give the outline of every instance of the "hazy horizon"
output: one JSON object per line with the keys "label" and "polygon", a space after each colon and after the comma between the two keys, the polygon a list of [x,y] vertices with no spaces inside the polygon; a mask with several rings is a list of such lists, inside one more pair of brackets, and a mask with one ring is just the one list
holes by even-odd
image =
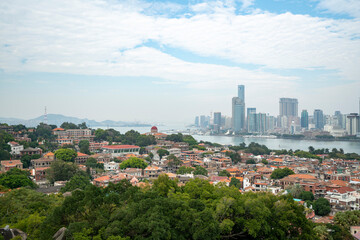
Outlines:
{"label": "hazy horizon", "polygon": [[31,119],[44,114],[44,107],[51,113],[100,121],[104,120],[172,123],[193,123],[196,115],[208,115],[212,112],[220,112],[224,115],[231,116],[231,98],[237,95],[237,84],[245,85],[245,97],[246,107],[256,107],[257,111],[275,116],[279,115],[279,97],[297,98],[299,102],[299,113],[306,108],[311,116],[314,109],[322,109],[326,115],[338,110],[344,113],[359,112],[360,79],[360,1],[350,0],[317,0],[299,1],[271,0],[155,1],[110,1],[102,0],[92,1],[78,0],[69,2],[59,1],[35,1],[16,0],[0,2],[0,117]]}

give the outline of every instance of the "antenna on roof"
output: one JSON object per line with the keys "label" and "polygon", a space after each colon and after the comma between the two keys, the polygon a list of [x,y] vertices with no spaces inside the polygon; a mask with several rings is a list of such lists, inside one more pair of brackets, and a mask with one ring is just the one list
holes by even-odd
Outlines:
{"label": "antenna on roof", "polygon": [[43,123],[48,124],[47,119],[47,109],[45,105],[44,121],[45,122]]}

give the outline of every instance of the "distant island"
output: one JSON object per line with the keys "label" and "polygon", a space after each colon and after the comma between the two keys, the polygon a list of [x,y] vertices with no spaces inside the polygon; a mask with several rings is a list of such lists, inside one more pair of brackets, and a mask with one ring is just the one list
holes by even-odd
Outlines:
{"label": "distant island", "polygon": [[[147,127],[152,126],[149,124],[134,122],[118,121],[108,120],[97,122],[99,121],[92,120],[85,118],[83,119],[75,117],[66,116],[59,114],[47,114],[47,124],[53,124],[59,126],[64,122],[71,122],[76,124],[80,124],[85,122],[87,126],[92,127]],[[15,118],[8,118],[0,117],[0,123],[6,123],[10,125],[14,125],[21,124],[25,125],[27,127],[36,127],[40,123],[45,121],[45,117],[46,116],[42,115],[36,118],[27,120]]]}

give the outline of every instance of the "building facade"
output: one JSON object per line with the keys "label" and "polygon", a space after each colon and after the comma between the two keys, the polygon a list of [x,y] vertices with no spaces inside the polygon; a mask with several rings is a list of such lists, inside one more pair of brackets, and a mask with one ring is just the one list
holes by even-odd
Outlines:
{"label": "building facade", "polygon": [[309,126],[309,118],[307,110],[302,110],[301,115],[301,128],[303,128],[307,130]]}
{"label": "building facade", "polygon": [[324,127],[324,118],[323,111],[319,109],[315,109],[314,112],[314,119],[315,129],[317,129],[322,130]]}
{"label": "building facade", "polygon": [[294,98],[280,98],[279,105],[279,110],[280,116],[285,116],[290,117],[288,116],[293,116],[297,117],[298,115],[298,100]]}

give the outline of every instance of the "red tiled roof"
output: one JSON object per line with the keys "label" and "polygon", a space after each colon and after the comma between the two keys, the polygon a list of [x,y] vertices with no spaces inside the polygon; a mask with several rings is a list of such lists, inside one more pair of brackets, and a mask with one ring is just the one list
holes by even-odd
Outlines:
{"label": "red tiled roof", "polygon": [[62,128],[57,128],[53,129],[53,131],[64,131],[64,129]]}
{"label": "red tiled roof", "polygon": [[107,146],[103,146],[102,148],[111,149],[121,149],[136,148],[140,148],[139,146],[131,145],[105,145]]}
{"label": "red tiled roof", "polygon": [[79,157],[83,156],[87,156],[89,155],[79,152],[77,152],[77,155],[78,157],[81,156]]}

